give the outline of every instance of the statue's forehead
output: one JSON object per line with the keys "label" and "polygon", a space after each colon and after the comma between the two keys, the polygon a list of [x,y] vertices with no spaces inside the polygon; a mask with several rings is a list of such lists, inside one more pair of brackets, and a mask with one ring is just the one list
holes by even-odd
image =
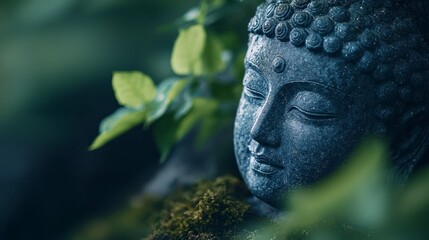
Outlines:
{"label": "statue's forehead", "polygon": [[[265,36],[252,35],[249,40],[249,48],[246,57],[246,62],[257,67],[264,76],[264,78],[268,80],[270,85],[275,87],[290,82],[298,82],[309,81],[328,86],[348,95],[356,95],[365,83],[357,79],[359,74],[352,65],[345,63],[342,59],[324,55],[319,53],[314,53],[302,48],[298,48],[286,42],[282,42],[264,37]],[[283,59],[285,64],[283,72],[276,71],[275,61],[280,58]]]}

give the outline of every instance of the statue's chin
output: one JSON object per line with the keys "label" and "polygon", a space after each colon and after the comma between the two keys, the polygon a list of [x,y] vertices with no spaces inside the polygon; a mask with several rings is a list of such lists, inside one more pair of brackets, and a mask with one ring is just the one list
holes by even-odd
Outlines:
{"label": "statue's chin", "polygon": [[271,195],[268,196],[263,194],[259,194],[258,192],[254,193],[251,191],[255,196],[257,198],[264,203],[274,208],[279,209],[284,209],[284,204],[282,199],[283,199],[282,197],[274,195],[275,194]]}
{"label": "statue's chin", "polygon": [[251,168],[244,177],[246,183],[251,193],[260,200],[267,204],[271,205],[271,206],[279,209],[283,208],[284,192],[284,186],[277,182],[281,178],[274,176],[264,176],[255,172]]}

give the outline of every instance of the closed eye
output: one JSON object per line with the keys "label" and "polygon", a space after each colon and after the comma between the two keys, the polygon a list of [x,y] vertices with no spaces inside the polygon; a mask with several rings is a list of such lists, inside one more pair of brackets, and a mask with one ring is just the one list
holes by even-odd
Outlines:
{"label": "closed eye", "polygon": [[246,96],[259,101],[263,101],[265,100],[265,96],[261,93],[255,90],[245,86],[243,92],[244,90],[244,92]]}
{"label": "closed eye", "polygon": [[314,112],[307,111],[296,106],[292,106],[289,110],[288,112],[293,112],[297,113],[302,117],[309,120],[327,120],[337,118],[339,117],[339,115],[334,113],[330,113]]}

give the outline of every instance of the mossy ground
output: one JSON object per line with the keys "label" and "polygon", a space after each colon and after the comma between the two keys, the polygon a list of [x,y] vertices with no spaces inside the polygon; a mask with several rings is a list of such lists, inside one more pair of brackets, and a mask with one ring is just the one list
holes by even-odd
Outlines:
{"label": "mossy ground", "polygon": [[255,218],[251,211],[250,206],[243,201],[250,195],[244,186],[238,179],[231,177],[221,177],[213,181],[204,181],[185,191],[180,191],[167,200],[165,207],[161,215],[161,220],[152,234],[147,239],[155,240],[162,239],[230,239],[236,236],[242,229],[244,222]]}
{"label": "mossy ground", "polygon": [[218,177],[213,181],[202,181],[192,186],[179,189],[164,199],[145,197],[134,202],[129,206],[106,218],[89,223],[83,230],[73,235],[72,239],[87,240],[145,239],[151,240],[178,239],[200,239],[204,240],[221,239],[233,239],[244,234],[251,234],[251,230],[245,230],[246,226],[254,221],[262,220],[255,215],[245,200],[250,194],[242,182],[232,176]]}

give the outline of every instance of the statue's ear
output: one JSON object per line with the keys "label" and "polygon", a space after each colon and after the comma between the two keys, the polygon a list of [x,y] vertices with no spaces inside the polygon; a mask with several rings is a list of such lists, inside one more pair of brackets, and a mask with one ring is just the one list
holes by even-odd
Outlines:
{"label": "statue's ear", "polygon": [[398,128],[396,129],[391,147],[393,170],[393,177],[395,182],[402,183],[406,181],[417,163],[423,156],[428,149],[429,145],[429,115],[423,108],[415,111],[411,111],[403,116],[399,122]]}

